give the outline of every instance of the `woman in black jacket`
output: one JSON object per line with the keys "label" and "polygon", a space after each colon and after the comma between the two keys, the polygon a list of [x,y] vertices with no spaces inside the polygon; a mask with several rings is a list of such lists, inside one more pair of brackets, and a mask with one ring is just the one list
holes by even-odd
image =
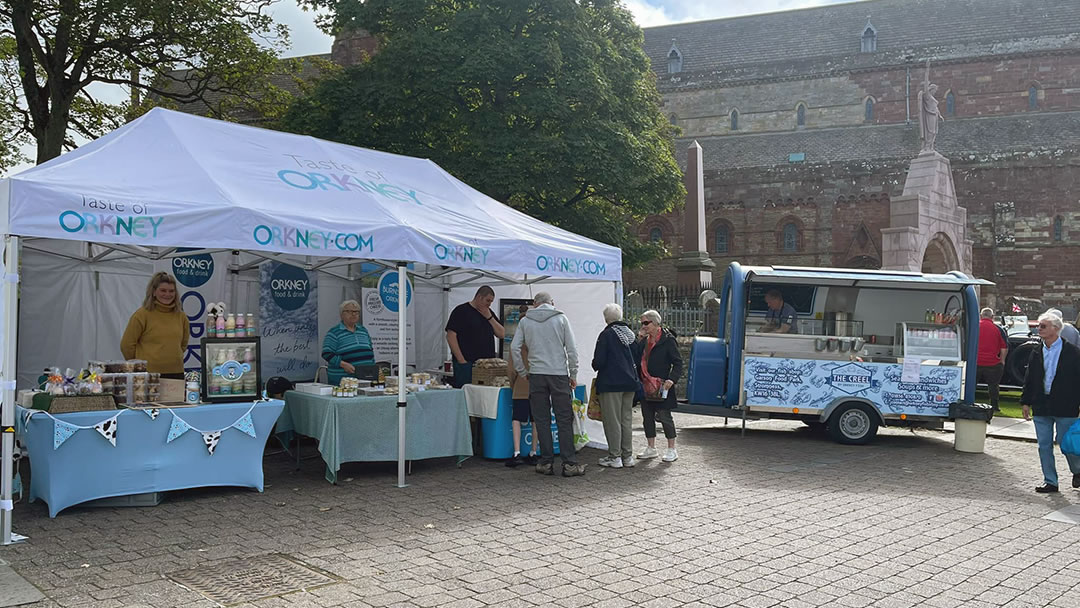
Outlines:
{"label": "woman in black jacket", "polygon": [[641,337],[633,346],[634,359],[637,364],[645,395],[642,404],[643,423],[648,445],[637,457],[641,459],[656,458],[659,454],[655,446],[657,416],[663,427],[668,446],[662,458],[663,462],[674,462],[678,457],[676,446],[676,432],[671,410],[677,406],[675,384],[681,376],[683,363],[673,331],[661,327],[661,317],[656,310],[648,310],[641,315]]}
{"label": "woman in black jacket", "polygon": [[612,468],[633,467],[635,463],[632,444],[633,402],[635,393],[640,384],[630,345],[635,342],[635,333],[622,318],[622,307],[613,303],[604,307],[603,314],[607,325],[598,336],[591,367],[597,372],[595,388],[601,407],[603,428],[608,445],[608,456],[600,459],[598,465]]}

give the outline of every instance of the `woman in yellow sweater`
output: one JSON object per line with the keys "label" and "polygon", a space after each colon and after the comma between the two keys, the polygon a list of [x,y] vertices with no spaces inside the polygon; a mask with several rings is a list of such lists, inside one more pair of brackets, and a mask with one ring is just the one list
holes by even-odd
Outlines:
{"label": "woman in yellow sweater", "polygon": [[146,359],[148,371],[161,373],[162,377],[183,379],[183,360],[189,337],[189,322],[178,302],[175,278],[166,272],[157,272],[148,284],[143,305],[132,315],[121,341],[121,350],[125,359]]}

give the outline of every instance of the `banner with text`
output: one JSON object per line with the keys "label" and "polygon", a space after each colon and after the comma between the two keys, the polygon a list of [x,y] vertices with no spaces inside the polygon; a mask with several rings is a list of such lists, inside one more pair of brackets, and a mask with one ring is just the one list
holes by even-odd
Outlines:
{"label": "banner with text", "polygon": [[294,381],[312,381],[320,364],[320,339],[318,328],[317,272],[278,262],[268,262],[260,265],[260,301],[261,369],[262,377],[267,379],[276,376],[282,376]]}
{"label": "banner with text", "polygon": [[188,347],[184,357],[184,369],[190,371],[202,371],[201,340],[206,334],[207,306],[226,300],[226,278],[228,274],[229,253],[202,253],[155,261],[155,272],[168,272],[177,279],[177,296],[189,321],[189,334]]}
{"label": "banner with text", "polygon": [[[387,361],[396,364],[398,360],[398,313],[399,298],[398,275],[397,271],[387,271],[381,275],[375,288],[363,288],[362,293],[363,326],[367,329],[372,341],[376,361]],[[415,364],[414,333],[414,317],[413,288],[410,280],[406,292],[406,342],[407,364]]]}
{"label": "banner with text", "polygon": [[745,379],[746,403],[753,406],[795,407],[808,410],[825,408],[838,398],[861,397],[873,403],[884,413],[919,415],[948,415],[949,404],[960,399],[962,379],[962,367],[925,365],[920,368],[918,381],[908,382],[903,379],[903,364],[852,361],[804,360],[799,359],[746,357],[745,362]]}

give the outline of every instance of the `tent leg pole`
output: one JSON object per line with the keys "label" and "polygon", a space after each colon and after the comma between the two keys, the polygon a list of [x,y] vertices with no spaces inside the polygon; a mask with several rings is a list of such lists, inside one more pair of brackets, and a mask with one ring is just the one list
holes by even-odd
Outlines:
{"label": "tent leg pole", "polygon": [[2,402],[0,408],[0,434],[2,438],[0,450],[0,545],[12,545],[12,509],[14,445],[16,360],[18,283],[14,281],[19,270],[19,237],[8,235],[5,239],[5,278],[2,289],[3,297],[2,307],[3,321],[3,377]]}
{"label": "tent leg pole", "polygon": [[406,408],[407,404],[406,389],[406,327],[408,296],[407,267],[405,262],[398,262],[397,266],[398,274],[398,399],[397,403],[398,413],[398,482],[397,487],[402,488],[408,486],[405,482],[406,472]]}

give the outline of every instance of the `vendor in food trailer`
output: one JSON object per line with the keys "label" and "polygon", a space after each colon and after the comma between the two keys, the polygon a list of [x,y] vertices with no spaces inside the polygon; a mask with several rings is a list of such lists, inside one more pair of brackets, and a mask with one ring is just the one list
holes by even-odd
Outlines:
{"label": "vendor in food trailer", "polygon": [[183,360],[189,337],[189,321],[178,302],[175,277],[166,272],[157,272],[150,278],[142,306],[132,315],[121,339],[121,352],[126,359],[139,359],[147,361],[147,371],[161,373],[163,378],[183,379]]}
{"label": "vendor in food trailer", "polygon": [[775,288],[767,291],[765,298],[768,309],[765,319],[765,324],[760,330],[760,332],[793,334],[797,332],[797,314],[794,307],[784,301],[781,291]]}

